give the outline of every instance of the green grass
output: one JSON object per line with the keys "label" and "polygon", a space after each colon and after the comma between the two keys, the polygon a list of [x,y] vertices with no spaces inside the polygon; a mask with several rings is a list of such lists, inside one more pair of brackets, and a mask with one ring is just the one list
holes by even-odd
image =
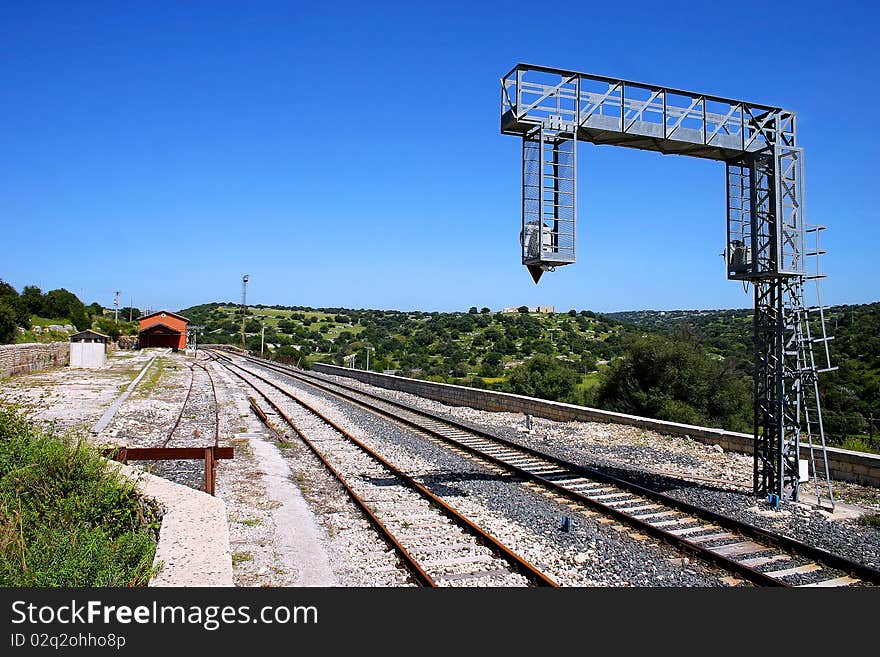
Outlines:
{"label": "green grass", "polygon": [[160,518],[155,508],[141,499],[134,484],[113,471],[95,448],[73,435],[47,432],[31,425],[11,407],[0,405],[0,586],[31,587],[52,587],[137,586],[146,585],[153,572],[152,565]]}
{"label": "green grass", "polygon": [[240,522],[239,523],[249,527],[258,526],[262,524],[261,520],[257,518],[249,518],[242,520],[236,522]]}
{"label": "green grass", "polygon": [[877,442],[871,443],[868,437],[857,437],[849,436],[842,444],[833,446],[848,450],[872,453],[880,453],[880,446]]}
{"label": "green grass", "polygon": [[150,370],[141,381],[138,387],[139,390],[142,395],[149,395],[156,387],[161,379],[165,369],[163,359],[160,357],[156,357],[156,362],[152,365]]}
{"label": "green grass", "polygon": [[32,326],[37,326],[44,327],[50,325],[59,325],[63,326],[67,324],[71,324],[70,318],[44,318],[33,315],[30,321]]}
{"label": "green grass", "polygon": [[858,520],[859,524],[866,526],[875,528],[880,530],[880,513],[873,513],[861,516]]}
{"label": "green grass", "polygon": [[70,334],[64,331],[60,332],[57,331],[36,333],[29,329],[34,326],[45,327],[51,325],[58,325],[62,326],[72,324],[69,318],[45,318],[33,315],[30,319],[30,324],[27,331],[23,334],[16,333],[15,342],[19,344],[26,343],[49,343],[59,341],[67,341]]}
{"label": "green grass", "polygon": [[253,556],[251,553],[243,552],[236,552],[232,554],[232,562],[234,566],[240,563],[253,560]]}

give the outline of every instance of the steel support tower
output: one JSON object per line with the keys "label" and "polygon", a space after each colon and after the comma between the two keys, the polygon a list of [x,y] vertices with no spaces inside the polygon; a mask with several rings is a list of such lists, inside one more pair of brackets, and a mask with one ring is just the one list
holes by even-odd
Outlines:
{"label": "steel support tower", "polygon": [[[819,236],[824,227],[805,225],[803,152],[796,142],[796,116],[790,110],[665,87],[547,67],[519,64],[501,79],[501,133],[522,138],[522,218],[520,238],[523,262],[537,282],[543,272],[574,262],[577,212],[577,140],[723,161],[727,169],[727,239],[724,253],[727,277],[754,285],[754,493],[775,503],[783,499],[798,500],[800,483],[812,476],[819,501],[821,476],[833,507],[817,381],[818,373],[832,369],[818,282],[821,278]],[[814,283],[815,302],[807,304],[805,283]],[[818,365],[813,346],[818,344],[823,363]]]}
{"label": "steel support tower", "polygon": [[242,313],[241,322],[241,332],[242,350],[246,350],[245,329],[246,318],[247,312],[247,304],[246,300],[247,290],[247,285],[249,281],[249,275],[245,273],[242,277],[242,294],[241,315]]}

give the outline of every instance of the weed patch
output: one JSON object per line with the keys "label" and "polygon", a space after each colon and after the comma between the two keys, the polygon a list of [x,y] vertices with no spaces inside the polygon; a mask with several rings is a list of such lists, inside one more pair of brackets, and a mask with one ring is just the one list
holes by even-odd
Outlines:
{"label": "weed patch", "polygon": [[112,470],[94,447],[72,434],[61,434],[34,426],[10,407],[0,405],[0,586],[33,587],[70,586],[145,586],[153,574],[152,565],[160,521],[158,510],[140,497],[134,484]]}

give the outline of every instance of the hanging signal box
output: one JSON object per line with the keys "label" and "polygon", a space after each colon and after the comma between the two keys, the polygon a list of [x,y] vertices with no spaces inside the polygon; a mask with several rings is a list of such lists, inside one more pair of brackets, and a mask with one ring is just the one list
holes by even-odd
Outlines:
{"label": "hanging signal box", "polygon": [[803,154],[800,148],[778,145],[774,148],[742,157],[727,163],[727,246],[726,251],[727,275],[730,280],[757,280],[779,277],[804,276],[806,268],[805,235],[802,178]]}
{"label": "hanging signal box", "polygon": [[537,126],[523,136],[522,207],[522,224],[520,236],[522,251],[522,263],[527,266],[536,283],[544,271],[552,271],[558,266],[575,263],[576,191],[576,141],[573,134]]}

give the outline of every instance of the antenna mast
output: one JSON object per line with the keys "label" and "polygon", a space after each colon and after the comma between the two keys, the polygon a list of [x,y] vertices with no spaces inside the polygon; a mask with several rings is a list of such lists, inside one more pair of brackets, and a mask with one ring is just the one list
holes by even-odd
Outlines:
{"label": "antenna mast", "polygon": [[242,349],[245,350],[245,322],[247,310],[246,297],[247,289],[247,285],[249,281],[249,274],[244,274],[242,278],[242,308],[241,331]]}

